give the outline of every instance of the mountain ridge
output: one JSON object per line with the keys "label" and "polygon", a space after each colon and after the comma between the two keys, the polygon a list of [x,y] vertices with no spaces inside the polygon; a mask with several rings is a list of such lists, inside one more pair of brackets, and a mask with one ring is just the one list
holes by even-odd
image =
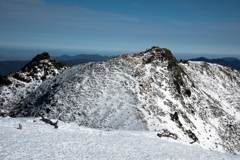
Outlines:
{"label": "mountain ridge", "polygon": [[[112,58],[114,57],[108,56],[103,56],[95,54],[91,55],[84,54],[80,54],[80,55],[71,56],[67,55],[64,55],[56,57],[56,56],[51,58],[63,63],[70,67],[74,66],[75,65],[91,62],[104,61]],[[227,57],[214,59],[210,59],[203,57],[200,57],[196,58],[189,59],[187,60],[194,61],[202,61],[206,62],[219,64],[228,67],[230,67],[239,71],[240,69],[240,61],[238,58],[232,57]],[[3,76],[8,74],[11,72],[15,72],[19,70],[31,60],[15,60],[13,61],[7,60],[3,61],[0,61],[0,75],[4,75]]]}
{"label": "mountain ridge", "polygon": [[240,108],[238,107],[240,103],[240,73],[235,70],[215,64],[203,62],[196,62],[178,63],[176,59],[168,49],[153,46],[152,48],[134,55],[120,55],[106,61],[96,62],[92,62],[75,66],[64,70],[61,74],[55,76],[45,81],[30,94],[18,103],[13,104],[13,108],[9,110],[9,115],[13,117],[32,116],[34,117],[42,115],[53,119],[57,119],[67,122],[74,122],[82,126],[100,129],[140,130],[162,132],[166,130],[173,134],[177,135],[177,141],[194,144],[206,149],[235,154],[240,154],[239,132],[240,120]]}

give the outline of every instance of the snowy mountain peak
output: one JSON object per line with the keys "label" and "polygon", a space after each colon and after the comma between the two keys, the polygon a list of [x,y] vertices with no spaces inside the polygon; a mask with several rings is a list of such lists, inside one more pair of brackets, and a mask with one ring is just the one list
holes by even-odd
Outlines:
{"label": "snowy mountain peak", "polygon": [[19,103],[15,103],[14,108],[10,110],[10,116],[16,117],[29,116],[36,116],[43,115],[49,118],[61,120],[65,122],[75,122],[82,126],[109,130],[109,129],[157,131],[164,140],[168,136],[181,142],[195,144],[203,148],[223,152],[227,152],[236,154],[240,154],[239,130],[240,122],[240,110],[239,106],[240,102],[240,75],[238,71],[218,65],[201,62],[186,62],[178,64],[176,59],[168,49],[156,47],[150,49],[133,55],[121,55],[107,61],[90,63],[75,66],[66,70],[60,74],[46,81]]}
{"label": "snowy mountain peak", "polygon": [[67,69],[67,66],[50,58],[49,54],[47,52],[43,52],[45,53],[40,54],[35,57],[19,71],[11,73],[8,75],[4,76],[0,76],[0,89],[1,93],[0,98],[0,107],[1,111],[0,113],[5,116],[9,109],[11,109],[14,104],[17,104],[25,98],[34,91],[37,87],[41,85],[41,83],[48,79],[49,79],[59,74],[64,70]]}
{"label": "snowy mountain peak", "polygon": [[150,49],[145,50],[147,51],[142,52],[132,55],[120,55],[115,58],[119,59],[118,58],[126,59],[127,61],[128,57],[131,57],[140,60],[142,64],[149,64],[151,63],[156,64],[160,61],[162,62],[164,61],[169,62],[169,66],[168,67],[170,68],[177,65],[178,62],[177,62],[176,58],[172,55],[171,51],[165,48],[162,48],[154,46]]}
{"label": "snowy mountain peak", "polygon": [[[16,78],[21,78],[18,80],[22,80],[26,82],[29,82],[35,79],[35,80],[39,80],[40,79],[43,81],[52,77],[58,74],[63,70],[67,68],[64,64],[60,62],[56,62],[55,60],[50,58],[49,54],[46,52],[43,53],[36,56],[27,64],[18,72],[11,75]],[[19,72],[21,73],[29,73],[27,77],[19,77]]]}

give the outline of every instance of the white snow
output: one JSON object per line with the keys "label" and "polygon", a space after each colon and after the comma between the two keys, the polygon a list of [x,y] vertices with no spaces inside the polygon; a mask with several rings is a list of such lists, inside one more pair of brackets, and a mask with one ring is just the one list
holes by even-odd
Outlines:
{"label": "white snow", "polygon": [[[132,131],[151,131],[156,137],[156,131],[161,132],[165,128],[178,136],[176,143],[192,143],[194,138],[187,131],[192,132],[198,140],[193,144],[201,147],[205,149],[236,154],[240,154],[240,145],[239,138],[240,123],[239,119],[240,111],[240,80],[239,82],[240,73],[218,65],[214,65],[202,62],[194,62],[175,64],[175,68],[168,68],[174,59],[168,59],[162,53],[166,51],[158,48],[158,52],[154,50],[143,52],[136,55],[123,55],[104,62],[94,62],[75,66],[64,71],[59,75],[45,81],[29,95],[22,100],[17,101],[10,115],[20,116],[33,116],[44,115],[49,118],[57,119],[67,122],[75,122],[79,125],[92,128],[105,130],[112,129]],[[177,112],[177,117],[173,118],[171,117]],[[190,91],[190,97],[185,91]],[[18,95],[24,94],[17,91]],[[10,93],[14,93],[11,88]],[[5,103],[10,102],[5,99]],[[120,131],[122,134],[126,131]]]}
{"label": "white snow", "polygon": [[[31,159],[35,160],[40,159],[52,160],[59,159],[107,159],[186,159],[207,159],[205,160],[214,159],[240,159],[240,157],[236,155],[226,154],[202,149],[195,145],[189,145],[181,143],[175,143],[156,137],[157,132],[145,131],[101,130],[92,129],[79,126],[75,123],[64,123],[60,121],[58,129],[54,129],[54,127],[43,122],[36,118],[18,118],[0,117],[0,159],[4,160],[11,159],[22,159],[26,160]],[[17,129],[19,123],[23,126],[22,130]]]}

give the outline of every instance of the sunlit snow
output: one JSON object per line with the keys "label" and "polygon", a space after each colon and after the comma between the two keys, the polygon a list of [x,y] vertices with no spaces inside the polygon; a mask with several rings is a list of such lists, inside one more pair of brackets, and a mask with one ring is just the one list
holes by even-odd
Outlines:
{"label": "sunlit snow", "polygon": [[[156,137],[157,132],[139,131],[103,130],[97,130],[79,126],[74,123],[64,123],[60,121],[58,129],[54,129],[54,127],[39,120],[39,118],[18,118],[0,117],[0,159],[4,160],[11,159],[22,159],[26,160],[31,159],[44,159],[48,160],[63,159],[139,159],[187,159],[185,160],[194,159],[239,159],[240,157],[238,156],[211,151],[202,149],[194,145],[179,143],[175,143]],[[22,130],[17,129],[20,122],[23,127]]]}
{"label": "sunlit snow", "polygon": [[[240,83],[240,72],[223,66],[201,62],[196,62],[178,63],[172,53],[167,49],[156,47],[150,49],[133,55],[121,55],[107,61],[90,63],[79,65],[66,69],[58,75],[44,81],[39,86],[22,82],[14,83],[11,85],[1,87],[2,93],[0,96],[5,102],[0,104],[8,115],[14,117],[38,117],[42,115],[52,119],[58,119],[64,122],[74,122],[78,125],[96,129],[109,130],[126,130],[119,132],[124,133],[127,131],[138,131],[161,132],[165,129],[179,137],[173,142],[188,144],[194,142],[193,146],[198,146],[205,149],[234,154],[240,154],[240,147],[239,137],[240,123],[239,119],[240,111]],[[37,87],[28,92],[29,84],[31,88]]]}

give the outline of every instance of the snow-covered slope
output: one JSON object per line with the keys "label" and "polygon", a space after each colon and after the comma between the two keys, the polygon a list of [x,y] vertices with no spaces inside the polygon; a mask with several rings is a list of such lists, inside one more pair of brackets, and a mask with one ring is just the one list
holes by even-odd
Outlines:
{"label": "snow-covered slope", "polygon": [[61,74],[46,81],[30,95],[20,103],[15,105],[9,114],[12,116],[38,116],[42,114],[50,118],[59,119],[66,122],[70,121],[78,123],[80,125],[95,128],[109,128],[125,130],[131,130],[156,131],[161,132],[165,129],[178,136],[178,141],[193,143],[207,149],[223,152],[227,152],[236,154],[240,154],[240,147],[239,118],[240,110],[239,106],[240,100],[240,76],[239,72],[218,65],[201,62],[191,62],[178,64],[176,60],[168,49],[153,47],[150,50],[133,55],[122,55],[107,61],[75,66],[66,70]]}
{"label": "snow-covered slope", "polygon": [[[39,160],[48,159],[46,160],[66,159],[70,160],[83,159],[97,160],[102,159],[109,159],[113,160],[126,159],[143,160],[150,159],[148,160],[184,159],[188,160],[192,159],[197,160],[215,160],[219,159],[224,160],[235,160],[240,159],[238,155],[225,154],[202,149],[193,144],[193,145],[179,143],[175,143],[157,138],[155,132],[139,131],[130,131],[112,130],[108,131],[92,129],[79,126],[73,123],[64,123],[60,121],[58,130],[53,128],[55,127],[46,124],[39,120],[39,118],[11,118],[7,117],[3,118],[0,117],[0,154],[1,160],[18,159],[31,160],[29,159]],[[22,130],[17,129],[19,122],[22,126]]]}
{"label": "snow-covered slope", "polygon": [[4,77],[0,76],[0,111],[1,115],[7,115],[9,110],[16,104],[18,104],[23,100],[37,88],[42,82],[55,76],[60,73],[67,68],[64,64],[57,62],[54,60],[52,60],[47,52],[43,52],[45,53],[40,54],[33,58],[31,62],[30,62],[17,72],[10,73],[9,75],[5,76]]}

